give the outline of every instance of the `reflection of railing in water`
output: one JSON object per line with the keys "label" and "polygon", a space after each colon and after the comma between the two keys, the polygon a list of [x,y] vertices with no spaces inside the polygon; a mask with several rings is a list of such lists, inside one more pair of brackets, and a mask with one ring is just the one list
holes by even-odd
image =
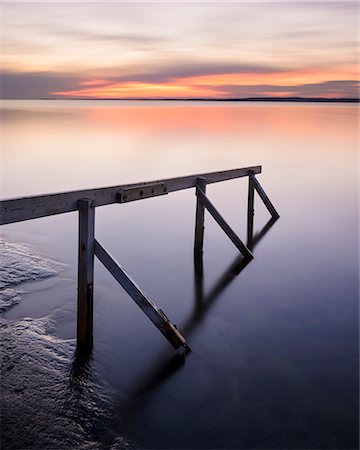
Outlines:
{"label": "reflection of railing in water", "polygon": [[[254,194],[255,190],[270,212],[273,223],[279,216],[255,176],[261,172],[261,166],[244,168],[168,179],[158,181],[116,186],[112,187],[6,200],[0,202],[0,224],[6,224],[79,210],[79,242],[77,340],[78,347],[91,347],[93,338],[93,304],[94,258],[96,256],[143,311],[175,348],[182,346],[189,351],[185,338],[177,329],[162,311],[154,304],[110,254],[100,244],[95,238],[95,207],[116,203],[125,203],[170,193],[176,191],[195,187],[197,199],[194,250],[195,264],[201,264],[203,248],[205,208],[210,213],[225,233],[239,250],[246,265],[253,257],[251,250],[260,236],[253,237]],[[206,185],[223,181],[245,177],[249,177],[248,210],[248,236],[246,245],[230,227],[206,195]]]}
{"label": "reflection of railing in water", "polygon": [[[116,424],[121,422],[121,427],[126,427],[127,423],[133,423],[133,418],[151,397],[153,393],[183,368],[186,360],[186,352],[178,352],[170,356],[166,349],[160,359],[152,361],[152,367],[145,372],[130,391],[126,393],[125,401],[122,395],[118,400],[112,415]],[[210,309],[221,296],[224,290],[235,280],[251,261],[249,258],[245,258],[241,255],[237,255],[231,263],[221,275],[206,295],[204,293],[204,275],[202,258],[194,258],[194,308],[190,316],[181,326],[182,332],[189,337],[194,333],[208,313]],[[71,389],[81,390],[83,378],[87,377],[87,371],[90,359],[85,359],[82,352],[77,353],[73,363],[71,375]],[[253,243],[252,249],[266,235],[277,219],[271,218],[265,225],[254,237],[248,236],[248,241]]]}
{"label": "reflection of railing in water", "polygon": [[[186,334],[190,333],[218,298],[219,296],[227,287],[245,268],[251,261],[252,259],[242,255],[238,255],[221,275],[208,294],[204,295],[204,279],[203,258],[194,258],[195,301],[194,312],[189,320],[182,328]],[[279,217],[274,218],[272,217],[258,233],[253,237],[253,230],[248,226],[248,231],[251,231],[251,235],[248,235],[247,240],[247,247],[251,250],[253,250],[255,246],[266,234],[274,224]]]}

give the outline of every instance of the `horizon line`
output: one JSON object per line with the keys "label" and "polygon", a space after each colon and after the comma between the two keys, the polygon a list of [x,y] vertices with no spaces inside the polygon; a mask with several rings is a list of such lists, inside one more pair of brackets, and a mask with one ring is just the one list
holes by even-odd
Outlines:
{"label": "horizon line", "polygon": [[226,98],[191,98],[187,97],[181,98],[145,98],[141,97],[123,98],[113,97],[109,98],[103,97],[81,98],[67,97],[63,98],[45,97],[38,97],[34,98],[1,98],[1,100],[46,100],[57,101],[61,100],[84,101],[104,100],[109,101],[204,101],[227,102],[263,101],[270,102],[277,102],[281,101],[292,102],[343,102],[360,103],[360,97],[340,97],[336,98],[318,97],[266,97]]}

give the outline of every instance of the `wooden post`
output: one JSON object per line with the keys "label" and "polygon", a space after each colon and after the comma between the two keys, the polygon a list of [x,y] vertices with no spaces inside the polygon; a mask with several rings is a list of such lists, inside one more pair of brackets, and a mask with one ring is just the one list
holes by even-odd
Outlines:
{"label": "wooden post", "polygon": [[79,213],[79,242],[78,265],[78,299],[77,322],[77,341],[78,347],[88,348],[92,347],[93,337],[93,290],[94,268],[94,234],[95,210],[90,199],[82,199],[78,201]]}
{"label": "wooden post", "polygon": [[247,247],[251,249],[253,236],[254,214],[254,187],[252,181],[252,173],[250,173],[248,179],[248,199],[247,220]]}
{"label": "wooden post", "polygon": [[203,250],[204,228],[204,222],[205,208],[198,195],[198,189],[205,193],[206,191],[206,180],[203,176],[196,179],[196,194],[197,198],[196,209],[195,237],[194,252],[194,257],[197,258],[201,257]]}

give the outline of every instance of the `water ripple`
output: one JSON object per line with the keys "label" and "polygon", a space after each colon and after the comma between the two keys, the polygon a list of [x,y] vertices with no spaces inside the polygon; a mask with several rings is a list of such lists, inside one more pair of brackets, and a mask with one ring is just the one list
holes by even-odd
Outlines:
{"label": "water ripple", "polygon": [[0,312],[3,312],[20,302],[22,298],[23,291],[17,287],[24,282],[40,280],[57,274],[60,270],[61,264],[50,259],[44,257],[37,254],[32,247],[22,244],[9,243],[0,239]]}
{"label": "water ripple", "polygon": [[109,446],[104,446],[100,441],[110,417],[109,412],[111,408],[111,397],[92,368],[91,359],[76,357],[75,340],[62,340],[53,336],[54,322],[48,317],[37,319],[26,318],[13,322],[0,319],[1,357],[1,444],[8,449],[75,449],[133,448],[126,439],[117,437]]}

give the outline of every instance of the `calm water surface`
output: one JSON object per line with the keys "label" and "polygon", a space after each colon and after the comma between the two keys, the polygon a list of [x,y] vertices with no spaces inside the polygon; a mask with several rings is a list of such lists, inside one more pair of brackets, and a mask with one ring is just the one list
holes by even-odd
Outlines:
{"label": "calm water surface", "polygon": [[[349,449],[358,447],[358,219],[357,176],[358,111],[356,105],[334,104],[303,104],[167,102],[3,101],[2,198],[6,198],[143,181],[261,164],[264,171],[258,178],[282,216],[258,242],[254,249],[255,259],[239,272],[236,249],[208,215],[206,219],[203,281],[195,278],[192,255],[195,208],[194,190],[190,190],[131,204],[106,206],[96,210],[96,236],[187,337],[193,352],[185,358],[176,354],[151,323],[98,262],[95,275],[94,350],[89,361],[78,361],[75,356],[77,213],[72,213],[10,225],[1,228],[0,321],[2,340],[2,443],[4,448],[50,448],[245,449],[254,448]],[[209,186],[208,195],[243,240],[246,236],[247,180],[242,179]],[[269,218],[261,202],[256,202],[255,229],[260,231]]]}

